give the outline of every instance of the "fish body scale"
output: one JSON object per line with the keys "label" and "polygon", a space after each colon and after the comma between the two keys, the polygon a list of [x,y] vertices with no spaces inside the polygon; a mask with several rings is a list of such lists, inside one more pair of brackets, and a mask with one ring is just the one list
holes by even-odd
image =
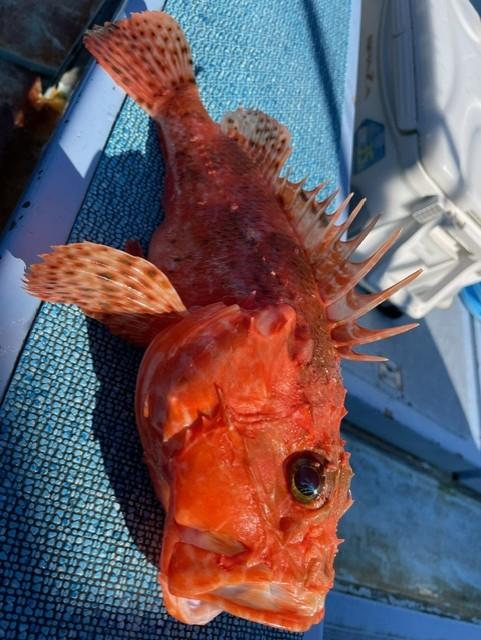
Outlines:
{"label": "fish body scale", "polygon": [[157,229],[150,244],[148,258],[164,271],[188,306],[207,305],[221,300],[262,307],[267,304],[288,303],[296,309],[300,323],[308,327],[315,340],[316,352],[324,363],[330,357],[332,369],[337,357],[328,336],[325,314],[312,268],[278,199],[273,187],[250,158],[209,117],[202,105],[196,87],[188,87],[186,94],[172,97],[156,117],[162,146],[166,158],[165,222]]}

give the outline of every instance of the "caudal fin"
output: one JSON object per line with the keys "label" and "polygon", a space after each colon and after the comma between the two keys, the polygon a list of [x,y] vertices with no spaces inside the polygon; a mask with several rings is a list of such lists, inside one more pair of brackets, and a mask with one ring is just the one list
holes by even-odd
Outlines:
{"label": "caudal fin", "polygon": [[181,29],[175,20],[166,13],[153,11],[133,14],[127,19],[113,23],[107,23],[102,27],[95,27],[84,36],[84,44],[88,50],[115,81],[131,97],[151,115],[156,115],[156,106],[162,98],[183,85],[190,83],[195,84],[192,59],[189,46]]}

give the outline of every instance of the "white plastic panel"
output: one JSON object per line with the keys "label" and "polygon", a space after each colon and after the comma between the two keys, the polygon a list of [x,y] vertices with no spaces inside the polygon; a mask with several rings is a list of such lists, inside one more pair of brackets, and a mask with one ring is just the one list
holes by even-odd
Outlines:
{"label": "white plastic panel", "polygon": [[[393,302],[415,318],[422,318],[434,307],[446,307],[462,288],[481,281],[481,184],[478,177],[481,166],[481,96],[481,21],[468,0],[425,2],[381,0],[363,3],[360,75],[358,85],[353,189],[368,198],[369,213],[383,213],[380,223],[357,253],[360,259],[366,257],[396,228],[402,227],[403,235],[387,258],[367,276],[366,283],[372,290],[386,288],[416,269],[423,268],[421,277],[393,297]],[[434,200],[437,215],[432,217]]]}
{"label": "white plastic panel", "polygon": [[403,2],[395,1],[392,6],[391,16],[393,57],[393,81],[395,114],[397,126],[401,131],[406,132],[416,129],[417,123],[415,94],[414,89],[415,81],[413,51],[412,32],[410,27],[411,19],[409,2]]}
{"label": "white plastic panel", "polygon": [[426,170],[450,199],[463,210],[481,211],[481,183],[479,179],[481,168],[481,147],[477,142],[481,133],[481,40],[481,22],[477,13],[468,0],[424,0],[411,2],[413,39],[415,60],[419,142],[421,161]]}

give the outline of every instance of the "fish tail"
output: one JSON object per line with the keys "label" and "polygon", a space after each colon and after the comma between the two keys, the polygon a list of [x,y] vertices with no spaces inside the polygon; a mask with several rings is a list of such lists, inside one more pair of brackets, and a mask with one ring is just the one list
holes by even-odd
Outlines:
{"label": "fish tail", "polygon": [[155,116],[164,99],[184,85],[195,84],[195,80],[190,49],[182,30],[174,19],[166,13],[153,11],[133,14],[127,19],[112,23],[105,23],[103,27],[96,27],[84,35],[84,43],[87,49],[121,88],[152,116]]}

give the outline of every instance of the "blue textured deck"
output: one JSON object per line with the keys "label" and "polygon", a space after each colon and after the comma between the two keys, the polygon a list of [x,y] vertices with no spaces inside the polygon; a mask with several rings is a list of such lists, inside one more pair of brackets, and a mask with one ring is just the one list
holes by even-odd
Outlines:
{"label": "blue textured deck", "polygon": [[[34,323],[1,408],[0,473],[0,580],[0,638],[45,640],[55,638],[135,639],[166,638],[289,638],[290,634],[222,615],[206,627],[194,628],[179,624],[164,613],[156,578],[162,528],[162,510],[154,498],[143,462],[133,414],[134,381],[142,352],[125,344],[73,308],[43,304]],[[214,119],[240,105],[261,108],[289,126],[294,138],[293,176],[311,175],[313,183],[327,179],[333,185],[346,180],[347,169],[340,153],[340,128],[344,101],[350,1],[259,0],[255,3],[232,0],[222,2],[169,0],[165,8],[181,22],[191,43],[203,97]],[[160,201],[163,167],[153,128],[141,110],[127,100],[118,118],[69,240],[91,240],[121,247],[128,238],[138,237],[145,245],[161,217]]]}

